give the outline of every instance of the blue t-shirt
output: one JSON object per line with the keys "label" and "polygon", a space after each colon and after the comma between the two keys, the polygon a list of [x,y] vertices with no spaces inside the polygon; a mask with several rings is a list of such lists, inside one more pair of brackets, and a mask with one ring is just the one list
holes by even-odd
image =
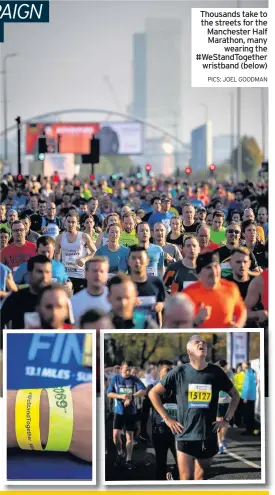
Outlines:
{"label": "blue t-shirt", "polygon": [[2,291],[6,291],[6,281],[8,276],[11,272],[10,268],[2,263],[0,263],[0,290]]}
{"label": "blue t-shirt", "polygon": [[[140,390],[144,390],[146,388],[141,381],[135,376],[131,376],[124,378],[119,374],[112,376],[108,389],[106,393],[128,394],[131,395]],[[114,399],[115,403],[115,407],[114,412],[121,415],[127,411],[127,414],[136,414],[137,410],[136,409],[135,401],[132,401],[131,405],[126,407],[124,405],[123,400],[118,399]]]}
{"label": "blue t-shirt", "polygon": [[200,208],[205,206],[203,201],[198,199],[194,199],[190,200],[190,203],[193,204],[194,207],[196,208]]}
{"label": "blue t-shirt", "polygon": [[122,246],[121,245],[117,251],[110,251],[108,245],[102,246],[96,251],[96,255],[100,256],[104,256],[108,258],[109,262],[109,273],[115,273],[119,271],[127,272],[128,268],[128,262],[129,248]]}
{"label": "blue t-shirt", "polygon": [[151,215],[148,221],[151,230],[153,228],[154,224],[161,222],[163,224],[164,224],[167,230],[167,233],[169,233],[171,229],[170,224],[171,217],[172,218],[176,216],[175,213],[174,213],[170,211],[166,213],[164,213],[157,211]]}
{"label": "blue t-shirt", "polygon": [[159,246],[152,244],[150,244],[148,250],[147,248],[147,253],[150,261],[147,267],[147,274],[150,275],[158,276],[158,270],[162,270],[164,266],[164,253],[163,249]]}
{"label": "blue t-shirt", "polygon": [[[68,280],[68,276],[66,272],[65,268],[62,262],[53,259],[52,262],[52,277],[53,281],[60,283],[64,283]],[[19,266],[17,270],[14,273],[14,280],[16,284],[29,284],[29,278],[27,268],[27,262],[24,262],[23,264]]]}

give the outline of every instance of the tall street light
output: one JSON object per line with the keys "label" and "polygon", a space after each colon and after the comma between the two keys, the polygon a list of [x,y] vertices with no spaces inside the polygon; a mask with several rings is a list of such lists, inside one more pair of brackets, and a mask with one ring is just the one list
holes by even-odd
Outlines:
{"label": "tall street light", "polygon": [[8,116],[8,109],[7,88],[7,59],[15,57],[19,54],[15,53],[8,53],[10,54],[6,54],[3,58],[3,68],[2,72],[3,82],[3,110],[4,132],[4,158],[7,162],[8,158],[8,142],[7,138]]}

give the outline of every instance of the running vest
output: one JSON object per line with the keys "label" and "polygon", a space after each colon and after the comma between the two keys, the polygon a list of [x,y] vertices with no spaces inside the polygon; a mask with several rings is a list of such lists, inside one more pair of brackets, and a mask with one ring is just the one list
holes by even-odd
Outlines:
{"label": "running vest", "polygon": [[69,277],[81,279],[85,279],[85,266],[80,267],[75,264],[77,259],[85,257],[86,253],[85,245],[82,239],[83,234],[82,232],[78,232],[76,240],[72,243],[68,242],[67,236],[67,232],[62,233],[61,247],[62,261],[65,267],[67,273]]}
{"label": "running vest", "polygon": [[268,269],[267,269],[263,271],[261,275],[263,279],[263,285],[264,283],[262,298],[262,302],[265,311],[268,311],[268,273]]}

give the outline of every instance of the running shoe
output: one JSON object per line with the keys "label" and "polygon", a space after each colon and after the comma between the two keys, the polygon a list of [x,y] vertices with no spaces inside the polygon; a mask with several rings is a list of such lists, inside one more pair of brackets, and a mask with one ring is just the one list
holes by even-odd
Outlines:
{"label": "running shoe", "polygon": [[147,442],[145,441],[150,441],[150,438],[148,434],[140,434],[139,437],[141,440]]}
{"label": "running shoe", "polygon": [[135,466],[132,461],[127,461],[126,464],[126,468],[129,470],[131,470],[135,468]]}
{"label": "running shoe", "polygon": [[222,440],[222,445],[224,449],[227,449],[227,444],[225,440]]}
{"label": "running shoe", "polygon": [[117,467],[121,467],[121,466],[123,463],[123,455],[117,454],[116,461],[115,459],[114,466]]}
{"label": "running shoe", "polygon": [[223,454],[224,453],[224,449],[223,445],[220,445],[219,448],[218,454]]}
{"label": "running shoe", "polygon": [[173,476],[171,472],[167,472],[166,475],[166,480],[168,481],[172,481],[173,480]]}

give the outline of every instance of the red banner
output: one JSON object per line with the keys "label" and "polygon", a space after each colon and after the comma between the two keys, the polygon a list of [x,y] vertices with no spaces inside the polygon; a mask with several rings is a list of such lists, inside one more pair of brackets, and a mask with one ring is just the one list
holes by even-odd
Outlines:
{"label": "red banner", "polygon": [[38,147],[38,138],[44,135],[47,139],[48,152],[51,153],[58,152],[63,153],[86,154],[90,154],[90,140],[93,135],[99,132],[100,128],[100,123],[36,123],[32,124],[26,124],[26,154],[36,154]]}

